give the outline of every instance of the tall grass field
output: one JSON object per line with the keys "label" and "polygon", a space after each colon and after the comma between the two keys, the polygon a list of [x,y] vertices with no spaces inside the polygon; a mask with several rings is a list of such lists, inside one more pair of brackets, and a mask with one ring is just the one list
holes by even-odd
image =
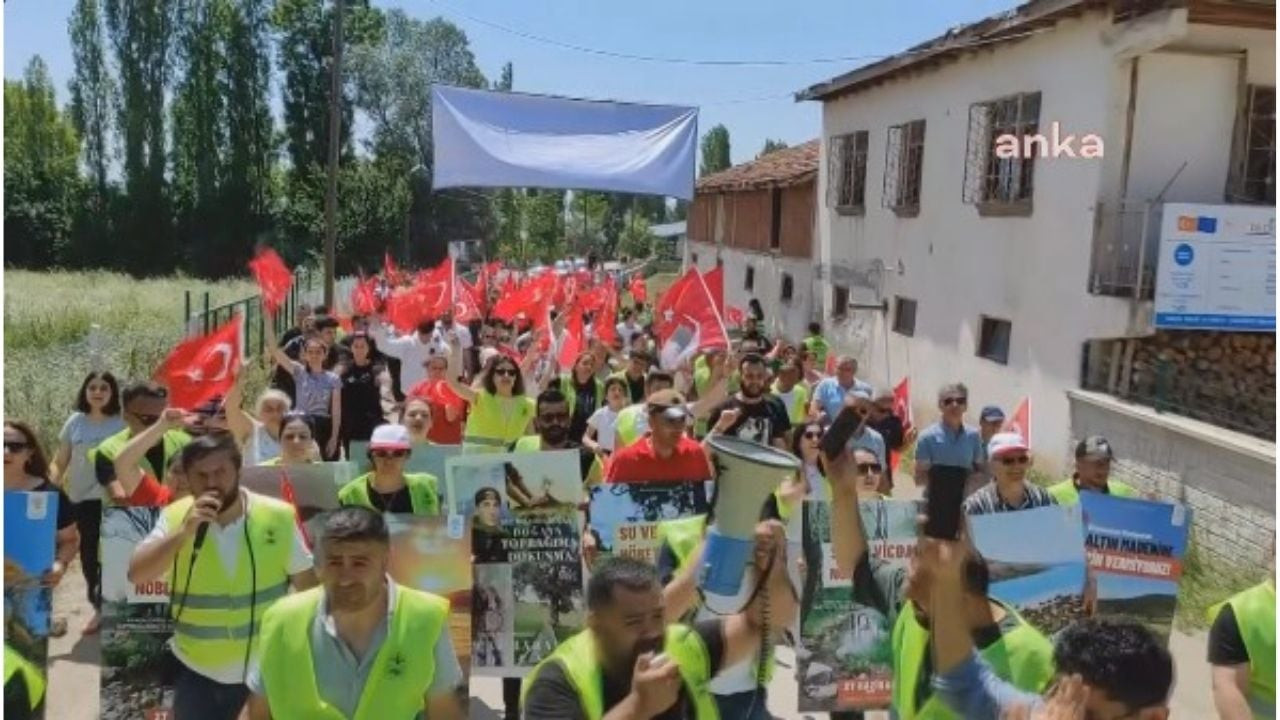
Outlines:
{"label": "tall grass field", "polygon": [[114,373],[122,385],[150,377],[161,360],[183,336],[184,291],[210,292],[211,307],[257,293],[256,286],[248,279],[212,283],[181,277],[141,280],[110,272],[36,272],[9,270],[4,272],[4,417],[25,420],[35,428],[50,455],[56,448],[56,436],[72,409],[81,382],[91,367],[91,327],[98,324],[97,339],[101,367]]}

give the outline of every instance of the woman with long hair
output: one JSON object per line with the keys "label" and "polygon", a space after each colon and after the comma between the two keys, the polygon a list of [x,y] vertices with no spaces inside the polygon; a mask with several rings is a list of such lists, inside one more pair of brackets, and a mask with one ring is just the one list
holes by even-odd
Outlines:
{"label": "woman with long hair", "polygon": [[261,464],[270,466],[285,465],[310,464],[321,460],[321,455],[316,441],[312,419],[304,413],[294,411],[286,414],[281,427],[281,454]]}
{"label": "woman with long hair", "polygon": [[292,402],[286,393],[279,389],[269,388],[263,391],[256,400],[254,414],[247,413],[241,406],[243,402],[243,380],[246,374],[241,372],[225,400],[226,418],[228,429],[241,447],[244,467],[250,467],[261,464],[281,454],[280,435],[285,415],[291,411]]}
{"label": "woman with long hair", "polygon": [[[56,586],[77,554],[80,541],[73,507],[66,493],[50,481],[50,470],[46,455],[34,432],[26,422],[7,419],[4,423],[4,486],[6,492],[40,492],[56,494],[56,550],[54,563],[41,579],[42,584],[51,587]],[[51,634],[56,636],[64,634],[66,629],[65,619],[56,619]],[[5,502],[17,502],[6,497]]]}
{"label": "woman with long hair", "polygon": [[96,633],[100,623],[101,591],[101,569],[98,552],[103,504],[103,491],[87,458],[88,451],[107,438],[125,429],[126,425],[121,415],[121,402],[119,385],[114,375],[105,371],[93,371],[86,375],[78,392],[73,412],[64,424],[59,434],[59,445],[50,469],[50,480],[65,491],[75,515],[80,541],[79,553],[88,596],[96,611],[82,632],[87,635]]}
{"label": "woman with long hair", "polygon": [[569,435],[576,440],[583,437],[587,429],[588,421],[605,400],[604,382],[597,377],[597,358],[594,352],[589,350],[579,353],[570,371],[562,374],[559,380],[559,388],[568,401],[570,408],[570,422]]}
{"label": "woman with long hair", "polygon": [[387,407],[392,399],[390,377],[384,365],[378,361],[379,355],[375,341],[368,333],[358,332],[349,336],[350,359],[340,363],[335,372],[342,381],[341,398],[342,416],[340,441],[345,455],[349,455],[350,441],[368,441],[377,426],[385,423]]}
{"label": "woman with long hair", "polygon": [[265,324],[268,349],[279,368],[292,372],[297,400],[295,406],[296,410],[306,414],[310,419],[316,441],[325,460],[337,460],[342,416],[342,381],[335,373],[324,368],[329,348],[319,335],[309,337],[303,342],[302,363],[291,359],[278,345],[272,324],[269,320]]}
{"label": "woman with long hair", "polygon": [[467,386],[452,378],[448,379],[452,390],[471,405],[463,439],[464,453],[488,453],[503,452],[513,443],[525,435],[532,433],[532,425],[535,414],[535,399],[526,395],[523,371],[519,364],[507,355],[499,354],[490,357],[474,386]]}
{"label": "woman with long hair", "polygon": [[408,429],[411,439],[414,444],[424,443],[431,444],[430,434],[434,424],[434,417],[431,404],[426,398],[411,395],[406,398],[399,415],[400,423]]}

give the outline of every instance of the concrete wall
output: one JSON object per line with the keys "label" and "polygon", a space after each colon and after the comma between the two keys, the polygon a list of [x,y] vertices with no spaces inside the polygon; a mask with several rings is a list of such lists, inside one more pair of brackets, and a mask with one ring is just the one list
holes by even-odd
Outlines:
{"label": "concrete wall", "polygon": [[1256,570],[1264,559],[1270,557],[1270,543],[1276,530],[1275,485],[1276,471],[1275,444],[1169,414],[1163,414],[1098,393],[1072,390],[1069,394],[1072,442],[1094,433],[1107,437],[1117,454],[1111,474],[1161,498],[1182,502],[1193,510],[1192,529],[1200,549],[1215,563]]}
{"label": "concrete wall", "polygon": [[[814,283],[813,262],[806,258],[800,259],[723,247],[719,247],[719,258],[724,262],[725,304],[747,311],[750,298],[758,299],[765,314],[765,321],[762,327],[770,337],[784,337],[796,343],[805,336],[807,324],[816,319],[815,302],[811,290]],[[716,267],[717,247],[711,244],[689,241],[687,261],[706,272]],[[793,280],[793,293],[790,302],[783,302],[780,297],[783,274],[789,274]],[[744,290],[744,279],[747,266],[754,269],[754,291]]]}
{"label": "concrete wall", "polygon": [[[880,387],[910,375],[919,417],[934,416],[933,397],[939,385],[959,379],[969,384],[974,409],[990,402],[1011,410],[1023,395],[1033,397],[1031,422],[1037,451],[1051,459],[1048,470],[1058,471],[1071,434],[1066,390],[1079,387],[1083,346],[1088,339],[1126,336],[1132,328],[1128,301],[1090,295],[1087,283],[1097,203],[1119,200],[1132,53],[1145,68],[1150,50],[1187,37],[1185,11],[1175,11],[1138,26],[1112,26],[1108,15],[1096,11],[1019,42],[995,46],[946,65],[824,103],[818,198],[826,198],[828,142],[832,136],[862,130],[870,131],[865,217],[842,216],[822,205],[818,210],[820,294],[824,317],[832,317],[832,285],[850,285],[853,303],[892,303],[897,294],[918,302],[914,337],[891,333],[892,312],[850,309],[846,322],[830,323],[830,338],[840,349],[860,356],[863,376]],[[1103,159],[1036,159],[1032,215],[1025,217],[983,217],[962,199],[970,105],[1014,93],[1040,91],[1042,133],[1056,120],[1063,133],[1100,133],[1106,150]],[[1216,161],[1184,171],[1188,187],[1217,193],[1200,201],[1220,201],[1228,156],[1216,155],[1231,145],[1228,109],[1204,112],[1213,121],[1208,128],[1195,123],[1173,126],[1166,136],[1162,123],[1135,124],[1134,144],[1144,159],[1178,147],[1197,159],[1207,151]],[[1194,56],[1162,55],[1151,61],[1150,79],[1139,73],[1140,107],[1147,116],[1226,96],[1227,61]],[[901,219],[882,205],[887,127],[920,118],[926,119],[920,215]],[[1012,322],[1009,362],[1001,365],[976,355],[983,315]],[[1129,170],[1134,181],[1164,175],[1164,167],[1145,162]],[[1212,42],[1231,43],[1231,34],[1212,34]]]}

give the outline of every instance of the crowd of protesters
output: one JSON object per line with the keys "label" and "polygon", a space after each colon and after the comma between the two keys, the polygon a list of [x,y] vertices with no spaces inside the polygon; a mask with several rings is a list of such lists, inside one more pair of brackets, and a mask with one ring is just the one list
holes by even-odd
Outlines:
{"label": "crowd of protesters", "polygon": [[[891,460],[914,447],[913,484],[927,488],[933,467],[963,468],[964,512],[973,516],[1078,502],[1081,493],[1138,494],[1111,474],[1113,446],[1096,435],[1078,442],[1073,476],[1044,488],[1028,480],[1033,450],[1020,434],[1003,430],[1004,412],[988,404],[971,425],[969,390],[957,381],[936,392],[937,421],[917,430],[896,413],[894,394],[861,378],[856,357],[837,354],[817,322],[798,340],[765,337],[759,311],[749,316],[732,346],[703,349],[672,367],[662,367],[648,305],[621,308],[612,334],[585,330],[586,345],[562,368],[565,315],[536,330],[531,323],[457,322],[447,313],[404,334],[379,313],[340,319],[329,307],[304,307],[279,337],[267,323],[271,386],[246,399],[241,378],[224,397],[192,411],[169,407],[166,389],[149,381],[121,385],[109,371],[85,376],[50,460],[32,428],[16,417],[4,422],[5,489],[58,494],[56,561],[39,582],[55,586],[78,556],[90,603],[101,610],[100,536],[103,506],[162,506],[160,521],[132,555],[130,581],[169,580],[177,624],[171,648],[183,671],[176,682],[174,715],[180,720],[251,718],[466,718],[467,683],[449,641],[447,602],[388,580],[390,544],[383,513],[439,514],[436,477],[404,470],[416,444],[461,445],[464,454],[577,450],[583,483],[708,482],[716,477],[705,439],[725,434],[795,455],[801,468],[771,499],[756,533],[755,582],[770,588],[772,628],[754,600],[733,616],[708,613],[695,590],[706,519],[686,518],[666,528],[658,566],[619,557],[593,563],[593,538],[585,533],[587,627],[523,679],[504,682],[505,718],[767,718],[760,647],[777,642],[813,586],[820,557],[795,558],[787,539],[803,499],[830,502],[835,556],[860,601],[882,610],[894,624],[892,713],[899,718],[1164,718],[1168,713],[1173,661],[1161,642],[1141,625],[1080,619],[1051,643],[990,592],[986,567],[965,542],[924,538],[909,570],[887,573],[870,559],[857,503],[901,493]],[[1274,578],[1216,607],[1209,651],[1215,703],[1222,718],[1274,717]],[[241,467],[351,460],[353,442],[366,446],[371,469],[342,486],[314,559],[287,505],[239,486]],[[6,653],[5,714],[21,718],[40,706],[45,681]],[[397,684],[387,681],[389,657],[409,658]],[[802,558],[803,580],[793,589],[789,574]],[[96,612],[82,632],[99,631]]]}

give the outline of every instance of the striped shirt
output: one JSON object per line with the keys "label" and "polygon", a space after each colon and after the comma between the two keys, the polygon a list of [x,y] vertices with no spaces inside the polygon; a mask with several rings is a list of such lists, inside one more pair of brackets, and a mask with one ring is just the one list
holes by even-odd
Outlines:
{"label": "striped shirt", "polygon": [[968,497],[963,504],[963,510],[968,515],[977,515],[1024,510],[1057,504],[1052,495],[1046,489],[1024,481],[1024,493],[1022,503],[1016,506],[1010,504],[998,493],[997,485],[994,481],[987,484]]}

